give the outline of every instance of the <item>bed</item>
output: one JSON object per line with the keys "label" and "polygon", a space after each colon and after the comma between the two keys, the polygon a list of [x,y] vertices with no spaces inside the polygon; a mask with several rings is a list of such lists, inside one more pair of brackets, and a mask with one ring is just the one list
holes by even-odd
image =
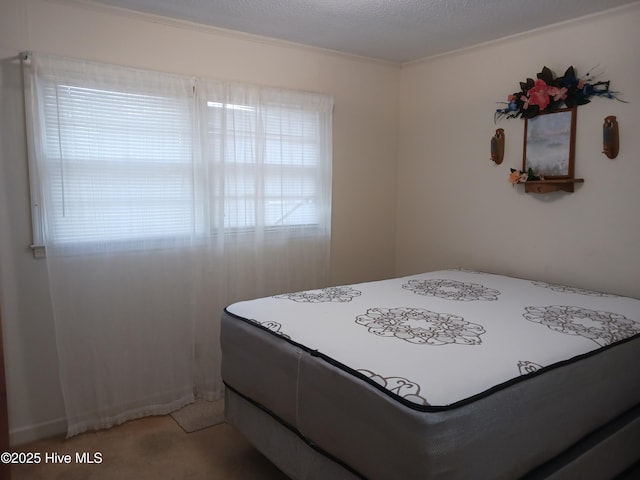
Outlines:
{"label": "bed", "polygon": [[322,480],[514,479],[518,478],[611,479],[640,460],[640,300],[546,283],[457,268],[386,280],[274,296],[232,304],[222,312],[222,374],[226,387],[226,418],[291,479]]}

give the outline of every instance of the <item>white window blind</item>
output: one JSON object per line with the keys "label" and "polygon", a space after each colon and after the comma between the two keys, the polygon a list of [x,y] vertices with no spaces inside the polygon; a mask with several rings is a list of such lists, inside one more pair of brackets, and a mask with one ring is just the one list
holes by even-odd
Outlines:
{"label": "white window blind", "polygon": [[26,66],[32,122],[37,184],[34,190],[34,222],[42,221],[42,238],[34,238],[34,243],[74,245],[96,242],[158,241],[169,238],[211,235],[230,230],[246,230],[315,227],[326,233],[330,217],[331,127],[332,100],[324,95],[269,89],[46,56],[36,54]]}
{"label": "white window blind", "polygon": [[224,203],[224,228],[247,228],[262,226],[268,228],[318,225],[322,223],[323,207],[323,172],[324,153],[322,127],[324,112],[306,109],[299,106],[271,102],[264,97],[258,105],[242,105],[209,100],[207,122],[208,142],[212,158],[219,158],[223,165],[224,185],[218,193]]}
{"label": "white window blind", "polygon": [[80,87],[62,83],[43,85],[46,160],[44,164],[50,192],[52,214],[55,221],[52,231],[56,242],[62,243],[163,237],[168,234],[192,234],[194,213],[193,196],[192,99]]}

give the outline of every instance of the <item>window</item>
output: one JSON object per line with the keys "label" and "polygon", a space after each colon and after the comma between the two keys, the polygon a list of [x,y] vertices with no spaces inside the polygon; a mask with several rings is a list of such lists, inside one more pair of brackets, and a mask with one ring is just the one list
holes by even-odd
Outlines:
{"label": "window", "polygon": [[32,126],[30,163],[34,211],[34,243],[73,245],[101,242],[161,241],[166,238],[207,236],[229,231],[254,231],[314,227],[326,231],[330,212],[331,132],[331,99],[323,95],[255,87],[33,54],[26,64],[28,118]]}
{"label": "window", "polygon": [[293,106],[264,104],[259,107],[209,101],[207,134],[211,158],[218,158],[223,165],[224,182],[218,193],[218,200],[224,204],[224,228],[250,228],[260,225],[271,228],[287,226],[318,225],[321,221],[321,199],[322,179],[318,174],[322,164],[320,128],[321,117],[320,113]]}
{"label": "window", "polygon": [[190,234],[193,228],[194,209],[192,128],[193,103],[189,100],[147,94],[105,90],[62,84],[48,84],[42,90],[45,119],[45,161],[41,173],[47,176],[53,217],[55,241],[61,243],[162,237],[167,234]]}

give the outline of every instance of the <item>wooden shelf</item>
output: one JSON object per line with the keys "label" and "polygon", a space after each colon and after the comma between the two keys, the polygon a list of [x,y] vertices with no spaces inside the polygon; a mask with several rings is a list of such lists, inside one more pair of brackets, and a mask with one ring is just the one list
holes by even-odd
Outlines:
{"label": "wooden shelf", "polygon": [[571,179],[552,179],[536,181],[518,182],[525,185],[525,193],[547,193],[559,191],[574,192],[574,187],[576,183],[583,183],[585,179],[579,178],[575,178]]}

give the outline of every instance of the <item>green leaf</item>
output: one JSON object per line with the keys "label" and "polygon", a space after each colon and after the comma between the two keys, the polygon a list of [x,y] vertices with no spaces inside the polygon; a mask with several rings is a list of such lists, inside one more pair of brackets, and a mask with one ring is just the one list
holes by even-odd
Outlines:
{"label": "green leaf", "polygon": [[565,71],[564,76],[565,77],[569,79],[574,79],[576,78],[576,74],[573,66],[571,66]]}
{"label": "green leaf", "polygon": [[558,110],[562,106],[563,102],[562,100],[554,101],[556,100],[551,100],[549,104],[546,109],[546,111],[551,112]]}
{"label": "green leaf", "polygon": [[543,80],[547,85],[551,85],[553,82],[553,74],[551,70],[547,67],[545,66],[541,72],[537,74],[537,78]]}
{"label": "green leaf", "polygon": [[523,110],[523,117],[528,119],[536,116],[539,114],[540,110],[538,105],[529,105],[529,107],[525,110]]}

